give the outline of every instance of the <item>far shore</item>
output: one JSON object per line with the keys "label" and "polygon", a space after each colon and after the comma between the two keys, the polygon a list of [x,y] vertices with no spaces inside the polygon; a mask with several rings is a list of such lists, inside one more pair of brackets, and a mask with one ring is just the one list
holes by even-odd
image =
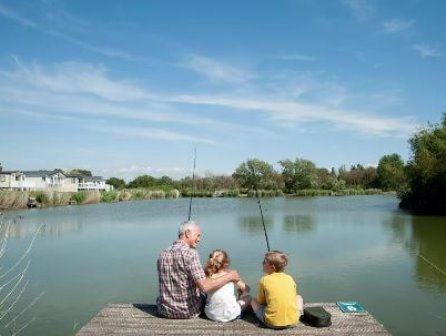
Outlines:
{"label": "far shore", "polygon": [[[134,189],[124,189],[106,192],[90,192],[84,191],[75,193],[59,192],[50,192],[16,191],[0,190],[0,211],[25,209],[29,207],[46,208],[50,207],[65,206],[105,203],[111,203],[142,200],[188,198],[192,195],[190,191],[181,192],[175,189],[166,191],[162,190]],[[253,190],[246,193],[230,191],[197,191],[191,196],[197,198],[236,197],[258,197],[262,198],[273,197],[306,197],[329,196],[344,196],[385,194],[396,195],[396,191],[384,192],[379,189],[346,189],[338,191],[324,190],[301,190],[294,194],[285,194],[279,190],[275,191],[267,190],[258,190],[257,193]]]}

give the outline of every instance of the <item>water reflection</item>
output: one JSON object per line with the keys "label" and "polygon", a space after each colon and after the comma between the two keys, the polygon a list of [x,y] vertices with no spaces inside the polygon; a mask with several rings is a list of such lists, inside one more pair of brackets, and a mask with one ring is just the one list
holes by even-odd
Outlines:
{"label": "water reflection", "polygon": [[39,227],[38,237],[45,237],[58,238],[68,233],[83,233],[83,225],[81,220],[74,220],[71,218],[58,218],[54,220],[47,218],[44,223],[40,223],[39,221],[31,220],[25,216],[19,215],[21,216],[6,217],[3,219],[4,223],[10,223],[9,237],[13,239],[19,240],[23,238],[27,238],[36,233],[36,228]]}
{"label": "water reflection", "polygon": [[411,222],[410,217],[400,214],[396,214],[383,219],[383,223],[384,227],[392,232],[392,242],[402,245],[409,249],[410,251],[414,251],[413,243],[411,247],[411,233],[412,231],[411,226]]}
{"label": "water reflection", "polygon": [[310,232],[315,231],[316,225],[313,217],[309,215],[285,215],[283,221],[283,228],[285,232],[292,233],[306,233]]}
{"label": "water reflection", "polygon": [[446,245],[444,241],[446,234],[446,217],[408,216],[410,215],[396,214],[384,222],[385,226],[391,230],[393,235],[393,241],[400,244],[414,256],[415,268],[415,280],[425,288],[431,288],[442,293],[446,293]]}
{"label": "water reflection", "polygon": [[74,222],[66,221],[60,221],[62,222],[45,224],[40,233],[39,236],[44,237],[60,237],[68,233],[72,233],[83,234],[83,226],[82,222],[78,221]]}
{"label": "water reflection", "polygon": [[[243,217],[239,217],[238,222],[238,226],[241,230],[242,232],[246,232],[254,235],[263,234],[264,230],[262,220],[260,216],[247,216]],[[271,230],[273,226],[273,219],[270,217],[265,217],[264,220],[267,231]]]}
{"label": "water reflection", "polygon": [[412,243],[415,251],[418,256],[416,260],[416,272],[417,280],[427,287],[432,287],[436,290],[446,293],[446,245],[444,241],[446,234],[446,217],[432,217],[414,216],[412,219]]}

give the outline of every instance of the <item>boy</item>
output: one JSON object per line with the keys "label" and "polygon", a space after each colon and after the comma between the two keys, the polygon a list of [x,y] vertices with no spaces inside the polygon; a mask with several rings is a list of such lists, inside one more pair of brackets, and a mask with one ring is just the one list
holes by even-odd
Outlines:
{"label": "boy", "polygon": [[275,250],[266,253],[263,262],[263,271],[266,275],[260,279],[259,284],[257,300],[253,298],[251,305],[257,318],[268,327],[274,329],[281,329],[295,326],[298,322],[303,309],[303,302],[302,297],[297,295],[297,287],[295,282],[292,277],[285,273],[284,270],[288,263],[288,259],[285,253]]}

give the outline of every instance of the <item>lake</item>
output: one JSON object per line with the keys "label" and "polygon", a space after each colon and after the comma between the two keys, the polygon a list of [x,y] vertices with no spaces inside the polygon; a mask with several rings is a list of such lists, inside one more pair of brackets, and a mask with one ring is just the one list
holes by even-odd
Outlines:
{"label": "lake", "polygon": [[[389,195],[371,196],[261,199],[271,248],[288,252],[290,262],[286,271],[295,278],[301,294],[307,302],[334,302],[340,300],[354,300],[359,302],[394,335],[446,335],[446,217],[431,217],[415,216],[398,209],[398,198]],[[16,330],[27,321],[35,319],[20,335],[71,335],[89,320],[108,303],[154,303],[158,292],[156,260],[160,251],[175,240],[180,222],[187,218],[189,199],[178,199],[90,205],[8,212],[3,220],[13,223],[5,255],[1,259],[3,269],[16,262],[25,251],[38,227],[45,224],[37,236],[28,259],[32,261],[24,277],[30,282],[13,310],[27,305],[43,291],[44,295],[17,320]],[[198,248],[203,264],[212,248],[223,248],[230,254],[232,267],[238,270],[244,280],[250,284],[255,296],[258,280],[262,275],[262,260],[267,247],[257,202],[252,199],[193,199],[192,216],[202,226],[202,240]]]}

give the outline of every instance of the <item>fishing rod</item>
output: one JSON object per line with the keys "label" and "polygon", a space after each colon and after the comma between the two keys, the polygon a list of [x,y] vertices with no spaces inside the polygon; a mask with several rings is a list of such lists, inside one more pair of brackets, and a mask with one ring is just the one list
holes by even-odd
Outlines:
{"label": "fishing rod", "polygon": [[271,251],[268,237],[266,228],[265,223],[263,212],[259,196],[259,193],[257,187],[256,175],[253,167],[252,166],[250,167],[253,178],[253,183],[252,183],[255,193],[261,216],[266,242],[268,252],[270,252]]}
{"label": "fishing rod", "polygon": [[192,201],[194,193],[194,185],[195,175],[196,163],[197,151],[195,146],[194,153],[194,161],[192,179],[192,189],[190,197],[189,208],[188,217],[188,221],[192,220],[191,219]]}

